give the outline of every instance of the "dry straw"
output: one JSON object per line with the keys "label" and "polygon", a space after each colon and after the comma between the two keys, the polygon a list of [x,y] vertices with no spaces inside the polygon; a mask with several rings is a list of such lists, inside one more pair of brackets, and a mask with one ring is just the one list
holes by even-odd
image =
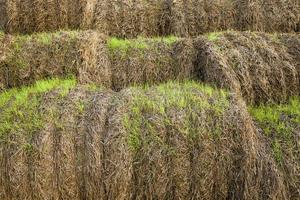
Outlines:
{"label": "dry straw", "polygon": [[114,90],[119,90],[129,85],[146,84],[155,84],[171,80],[182,80],[195,78],[194,74],[193,58],[195,53],[191,39],[181,39],[173,37],[169,37],[167,38],[161,38],[145,39],[141,38],[132,40],[120,40],[113,38],[108,41],[112,71],[112,86]]}
{"label": "dry straw", "polygon": [[30,33],[40,31],[51,31],[63,29],[96,29],[108,35],[124,38],[133,38],[140,35],[145,36],[164,36],[173,34],[179,36],[197,36],[202,33],[231,29],[236,30],[245,30],[275,32],[288,32],[299,31],[300,17],[300,6],[298,0],[241,0],[237,1],[229,0],[161,0],[87,0],[78,1],[64,0],[60,1],[32,0],[10,0],[3,3],[0,2],[1,15],[4,15],[0,23],[6,24],[5,31],[12,33]]}
{"label": "dry straw", "polygon": [[4,37],[2,45],[5,45],[4,50],[5,54],[1,60],[0,69],[2,78],[1,83],[4,88],[16,87],[33,83],[34,81],[49,77],[57,77],[76,76],[81,83],[91,83],[102,84],[105,86],[110,87],[110,66],[105,44],[106,40],[102,35],[92,31],[87,31],[83,32],[68,32],[44,33],[25,36],[12,36],[7,35]]}
{"label": "dry straw", "polygon": [[35,86],[18,91],[12,90],[1,94],[0,109],[0,133],[1,173],[0,195],[1,199],[163,199],[203,198],[208,199],[284,199],[288,194],[282,178],[284,171],[279,171],[269,148],[263,141],[259,133],[255,131],[251,120],[246,111],[245,105],[239,100],[225,92],[191,82],[179,83],[169,83],[150,88],[130,88],[117,93],[97,89],[91,86],[75,86],[74,81],[55,81],[40,81]]}
{"label": "dry straw", "polygon": [[163,9],[164,1],[158,0],[147,1],[145,0],[112,0],[106,0],[102,1],[98,1],[95,11],[94,27],[99,30],[109,35],[124,38],[133,38],[141,35],[144,36],[152,36],[167,35],[164,29],[165,24],[165,20],[163,14]]}
{"label": "dry straw", "polygon": [[94,9],[96,2],[95,0],[87,1],[71,0],[53,1],[37,0],[39,1],[29,0],[24,0],[20,1],[14,0],[10,0],[6,2],[6,10],[8,21],[6,28],[7,31],[13,33],[17,32],[22,33],[30,33],[40,31],[52,31],[62,29],[70,29],[87,28],[91,27],[93,21],[94,13]]}
{"label": "dry straw", "polygon": [[196,39],[195,46],[198,51],[196,68],[199,70],[199,79],[217,86],[228,88],[244,97],[247,102],[259,104],[265,102],[286,102],[290,97],[299,95],[300,90],[299,79],[299,71],[298,50],[297,43],[291,44],[290,40],[297,42],[299,39],[299,35],[273,35],[261,33],[249,32],[230,32],[214,33]]}

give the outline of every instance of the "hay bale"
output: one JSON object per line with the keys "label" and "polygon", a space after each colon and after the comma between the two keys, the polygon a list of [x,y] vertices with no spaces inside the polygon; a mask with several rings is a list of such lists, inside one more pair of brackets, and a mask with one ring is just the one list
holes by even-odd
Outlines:
{"label": "hay bale", "polygon": [[4,199],[134,199],[142,198],[157,199],[201,198],[212,199],[261,199],[265,197],[284,199],[285,189],[281,175],[278,171],[273,159],[264,149],[265,145],[254,130],[253,125],[244,105],[241,101],[223,91],[219,91],[191,82],[181,84],[170,83],[150,88],[130,88],[118,93],[100,90],[90,86],[76,86],[73,80],[60,81],[56,79],[51,81],[40,81],[35,86],[18,90],[10,90],[1,94],[0,109],[0,151],[1,155],[0,160],[0,196]]}
{"label": "hay bale", "polygon": [[288,104],[280,105],[262,105],[258,107],[251,107],[250,112],[256,121],[257,128],[259,132],[264,135],[265,139],[264,140],[269,147],[272,151],[272,156],[276,159],[276,163],[278,167],[284,176],[284,182],[287,187],[288,193],[287,199],[298,199],[300,195],[300,173],[299,175],[300,167],[300,111],[300,101],[299,97],[294,97],[296,98],[291,99]]}
{"label": "hay bale", "polygon": [[177,1],[174,0],[171,10],[171,20],[172,34],[180,36],[198,36],[199,34],[221,30],[233,29],[235,24],[235,16],[236,10],[235,10],[233,1],[223,0],[212,1],[202,0],[181,0]]}
{"label": "hay bale", "polygon": [[0,31],[4,30],[5,26],[7,22],[6,7],[6,0],[0,0]]}
{"label": "hay bale", "polygon": [[213,84],[222,88],[228,88],[244,97],[250,103],[259,104],[263,102],[285,102],[292,96],[299,95],[299,77],[297,64],[287,48],[276,35],[271,35],[262,33],[240,32],[226,32],[222,33],[213,33],[196,40],[195,45],[198,50],[198,56],[196,64],[199,71],[199,79]]}
{"label": "hay bale", "polygon": [[105,1],[98,1],[95,11],[94,28],[103,32],[111,36],[123,38],[134,38],[141,35],[144,36],[150,36],[169,35],[163,32],[163,25],[164,19],[162,18],[164,1],[156,0],[151,1],[139,0],[138,1],[132,0],[119,0],[113,1],[107,0]]}
{"label": "hay bale", "polygon": [[195,55],[192,41],[188,39],[179,39],[172,37],[167,38],[155,39],[145,39],[141,38],[132,40],[119,40],[113,37],[108,43],[108,47],[110,51],[110,57],[112,69],[112,88],[115,90],[119,90],[129,85],[146,84],[155,84],[171,80],[177,80],[192,79],[194,76],[193,56]]}
{"label": "hay bale", "polygon": [[254,0],[242,0],[240,1],[236,1],[236,10],[238,11],[237,18],[237,27],[241,30],[247,30],[267,32],[292,32],[297,31],[297,25],[300,19],[300,6],[299,1],[291,0],[286,1],[280,0]]}
{"label": "hay bale", "polygon": [[49,0],[51,1],[39,0],[25,0],[19,1],[15,0],[11,0],[6,2],[6,11],[9,23],[7,24],[6,31],[12,33],[28,33],[46,31],[53,31],[63,29],[68,29],[91,28],[94,16],[94,8],[97,0],[87,1],[75,1],[67,0],[57,1]]}
{"label": "hay bale", "polygon": [[26,36],[16,36],[11,39],[7,38],[4,42],[7,48],[5,49],[6,53],[5,57],[1,60],[0,67],[1,74],[4,78],[3,83],[5,88],[16,87],[30,84],[37,80],[50,77],[59,77],[74,76],[78,78],[79,82],[84,83],[92,83],[101,84],[104,86],[110,87],[110,67],[105,44],[105,39],[102,35],[92,31],[87,31],[83,32],[64,32],[35,34]]}

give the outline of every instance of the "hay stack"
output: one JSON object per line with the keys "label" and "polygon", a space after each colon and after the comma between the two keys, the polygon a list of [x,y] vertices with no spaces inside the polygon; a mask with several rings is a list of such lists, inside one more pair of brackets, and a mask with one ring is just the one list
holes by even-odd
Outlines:
{"label": "hay stack", "polygon": [[164,19],[162,18],[163,12],[163,7],[164,1],[156,0],[149,1],[143,0],[112,0],[106,0],[104,1],[98,1],[95,11],[94,27],[99,30],[109,35],[122,38],[134,38],[141,35],[144,36],[151,36],[166,35],[168,34],[163,32],[164,27],[163,26]]}
{"label": "hay stack", "polygon": [[110,51],[110,55],[112,70],[112,85],[114,90],[119,90],[129,85],[144,84],[155,84],[171,80],[181,80],[194,78],[194,74],[193,58],[195,54],[192,41],[188,39],[178,39],[173,37],[164,38],[142,39],[142,38],[131,40],[119,40],[115,38],[111,39],[108,43],[108,47]]}
{"label": "hay stack", "polygon": [[0,64],[0,73],[3,78],[1,82],[5,88],[16,87],[33,83],[34,81],[49,77],[57,77],[76,76],[81,83],[91,83],[102,84],[105,86],[110,87],[110,67],[105,44],[105,38],[100,34],[90,31],[85,32],[64,32],[35,34],[27,36],[6,36],[3,43],[6,45],[5,51],[6,53]]}
{"label": "hay stack", "polygon": [[197,36],[203,33],[221,30],[233,29],[235,24],[235,16],[236,10],[234,9],[234,5],[232,1],[224,0],[209,1],[207,0],[181,0],[177,1],[173,0],[173,5],[171,9],[172,21],[171,19],[172,34],[180,36]]}
{"label": "hay stack", "polygon": [[284,181],[286,186],[289,191],[288,194],[287,199],[299,199],[300,195],[300,145],[300,101],[299,97],[295,97],[288,102],[288,104],[280,105],[263,105],[259,107],[252,107],[250,111],[257,123],[257,129],[265,136],[264,140],[267,144],[272,150],[272,154],[276,159],[278,167],[283,172],[284,176]]}
{"label": "hay stack", "polygon": [[5,26],[7,22],[6,7],[6,0],[0,0],[0,31],[4,30]]}
{"label": "hay stack", "polygon": [[297,25],[300,21],[300,6],[299,1],[295,0],[290,0],[286,1],[280,0],[242,0],[236,1],[237,19],[237,27],[241,30],[263,31],[266,32],[290,32],[297,31]]}
{"label": "hay stack", "polygon": [[273,158],[258,134],[254,130],[250,119],[242,102],[224,92],[190,82],[182,84],[170,83],[146,89],[138,88],[126,89],[119,93],[100,90],[90,86],[76,86],[73,80],[60,81],[56,79],[51,81],[40,81],[35,86],[18,90],[10,90],[1,94],[0,109],[0,151],[1,155],[0,178],[0,199],[138,199],[142,198],[153,199],[184,199],[188,198],[223,199],[285,199],[287,190],[283,184],[282,175],[277,169]]}
{"label": "hay stack", "polygon": [[[287,48],[285,44],[283,44],[278,36],[261,33],[241,32],[226,32],[222,33],[213,33],[204,37],[200,37],[195,43],[196,49],[198,49],[197,68],[199,71],[199,79],[213,84],[220,87],[231,89],[242,96],[250,103],[255,103],[259,104],[263,102],[286,102],[292,96],[299,95],[300,88],[299,81],[299,68],[296,60],[297,56],[293,56],[292,50]],[[299,35],[286,35],[286,37],[295,38],[299,38]]]}
{"label": "hay stack", "polygon": [[91,27],[93,20],[94,8],[97,0],[88,0],[80,1],[66,0],[56,1],[52,0],[48,1],[42,0],[24,0],[20,1],[14,0],[10,0],[6,2],[6,11],[8,19],[8,23],[6,28],[7,32],[14,33],[28,33],[46,31],[53,31],[61,29],[73,29],[86,28]]}

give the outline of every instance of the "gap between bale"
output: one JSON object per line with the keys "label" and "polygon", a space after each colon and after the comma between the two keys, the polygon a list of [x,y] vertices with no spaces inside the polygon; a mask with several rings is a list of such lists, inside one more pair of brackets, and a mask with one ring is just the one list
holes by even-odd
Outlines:
{"label": "gap between bale", "polygon": [[4,199],[52,199],[137,199],[141,198],[158,199],[200,198],[213,199],[283,199],[290,194],[283,179],[285,171],[280,171],[276,164],[270,148],[261,138],[260,133],[256,132],[243,102],[225,91],[216,90],[193,82],[175,83],[168,83],[153,87],[138,87],[126,89],[118,93],[98,88],[92,85],[76,86],[74,80],[60,81],[56,79],[52,81],[40,81],[36,85],[18,90],[11,90],[1,93],[0,110],[0,132],[1,172],[0,196]]}

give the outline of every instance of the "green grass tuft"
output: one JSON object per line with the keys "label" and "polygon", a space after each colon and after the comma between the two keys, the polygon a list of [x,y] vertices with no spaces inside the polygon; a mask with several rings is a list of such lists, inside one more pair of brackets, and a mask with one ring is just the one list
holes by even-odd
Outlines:
{"label": "green grass tuft", "polygon": [[38,110],[41,102],[41,98],[44,93],[54,89],[58,89],[63,97],[71,88],[72,88],[76,85],[76,81],[73,79],[65,80],[54,79],[50,80],[37,81],[35,85],[30,87],[24,87],[20,89],[14,89],[6,91],[0,94],[0,138],[4,140],[7,139],[10,133],[27,134],[29,137],[41,128],[44,124],[44,120],[41,114]]}
{"label": "green grass tuft", "polygon": [[[140,87],[136,89],[137,93],[135,93],[129,107],[129,112],[124,116],[123,124],[129,134],[128,142],[130,147],[134,150],[140,149],[142,143],[140,139],[142,132],[146,131],[150,133],[151,137],[149,140],[156,140],[160,143],[158,135],[159,130],[153,125],[149,119],[145,119],[145,116],[152,116],[158,118],[162,121],[162,125],[168,126],[169,124],[173,123],[169,113],[172,111],[184,111],[185,122],[182,128],[181,126],[181,132],[185,134],[189,137],[196,137],[194,136],[200,133],[193,126],[197,117],[194,112],[209,112],[216,117],[221,116],[229,106],[229,103],[227,97],[227,92],[219,90],[216,90],[208,86],[199,84],[195,82],[189,81],[182,83],[170,82],[154,87]],[[213,134],[220,134],[220,130],[215,126]]]}
{"label": "green grass tuft", "polygon": [[281,162],[282,156],[281,145],[284,144],[288,145],[292,143],[293,132],[295,131],[295,127],[300,124],[300,102],[299,97],[293,97],[287,104],[271,105],[261,105],[257,107],[250,107],[249,109],[250,113],[253,117],[258,123],[263,130],[266,136],[268,136],[272,141],[272,146],[276,160]]}

